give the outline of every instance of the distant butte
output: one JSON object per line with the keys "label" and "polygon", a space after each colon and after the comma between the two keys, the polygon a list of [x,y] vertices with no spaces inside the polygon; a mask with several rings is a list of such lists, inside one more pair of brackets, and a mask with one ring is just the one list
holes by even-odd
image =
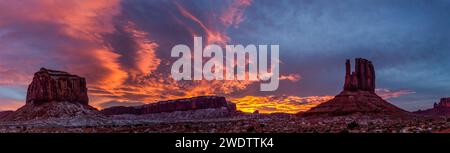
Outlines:
{"label": "distant butte", "polygon": [[355,61],[355,71],[351,73],[351,67],[350,60],[347,60],[345,66],[346,69],[344,85],[344,90],[334,98],[311,109],[305,112],[298,114],[304,116],[339,116],[355,114],[374,115],[397,115],[402,116],[410,113],[397,107],[384,100],[375,93],[375,70],[372,62],[366,59],[358,58]]}
{"label": "distant butte", "polygon": [[414,112],[414,113],[422,115],[435,116],[450,116],[450,97],[446,97],[448,98],[441,98],[439,103],[434,103],[434,104],[433,108],[425,110],[421,110]]}

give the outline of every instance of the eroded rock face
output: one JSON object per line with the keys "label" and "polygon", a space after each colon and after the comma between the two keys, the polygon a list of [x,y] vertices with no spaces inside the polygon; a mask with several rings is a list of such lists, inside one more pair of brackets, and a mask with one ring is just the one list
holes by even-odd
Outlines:
{"label": "eroded rock face", "polygon": [[450,116],[450,97],[446,97],[448,98],[441,98],[439,103],[434,103],[434,107],[430,109],[424,110],[420,110],[413,113],[424,115],[437,116]]}
{"label": "eroded rock face", "polygon": [[306,117],[307,116],[312,116],[316,115],[325,116],[339,116],[355,114],[370,115],[384,115],[397,116],[406,115],[409,113],[401,109],[392,104],[391,104],[372,92],[366,91],[353,91],[355,92],[347,91],[343,91],[338,95],[334,98],[327,102],[320,104],[317,106],[304,113]]}
{"label": "eroded rock face", "polygon": [[49,70],[50,69],[41,68],[40,71],[36,72],[33,79],[32,83],[29,85],[28,89],[26,102],[27,104],[32,103],[38,105],[49,102],[64,102],[77,103],[85,105],[88,105],[88,97],[87,93],[86,82],[84,78],[61,71]]}
{"label": "eroded rock face", "polygon": [[375,72],[374,67],[371,61],[365,59],[359,58],[358,57],[355,61],[355,71],[351,73],[351,67],[350,60],[346,60],[346,73],[345,77],[344,90],[347,91],[358,91],[356,90],[370,91],[374,92],[375,90]]}
{"label": "eroded rock face", "polygon": [[344,90],[334,98],[311,109],[306,112],[300,114],[306,116],[338,116],[355,114],[376,115],[393,115],[400,116],[409,114],[408,112],[401,109],[395,106],[384,100],[375,93],[375,72],[374,67],[371,61],[361,58],[357,58],[355,64],[355,72],[350,73],[351,71],[350,60],[346,60],[346,73],[345,77]]}
{"label": "eroded rock face", "polygon": [[236,104],[226,101],[225,97],[209,96],[201,96],[199,97],[195,97],[191,98],[181,99],[165,101],[149,104],[139,106],[129,107],[120,106],[108,108],[100,111],[106,115],[132,114],[138,115],[158,113],[167,112],[183,111],[203,109],[218,108],[222,108],[224,107],[231,111],[236,111]]}

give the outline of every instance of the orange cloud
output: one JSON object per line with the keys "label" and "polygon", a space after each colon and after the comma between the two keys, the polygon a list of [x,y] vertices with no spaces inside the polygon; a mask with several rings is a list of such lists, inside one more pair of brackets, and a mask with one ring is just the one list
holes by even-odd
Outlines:
{"label": "orange cloud", "polygon": [[403,89],[399,90],[382,89],[376,89],[375,91],[378,95],[384,99],[388,99],[395,98],[402,96],[416,93],[415,91]]}
{"label": "orange cloud", "polygon": [[[206,35],[207,44],[217,43],[215,44],[223,45],[227,43],[230,39],[226,33],[226,30],[231,26],[237,27],[244,19],[244,12],[247,7],[251,5],[252,1],[250,0],[234,0],[228,5],[226,5],[222,12],[217,16],[221,16],[217,19],[212,17],[205,20],[207,21],[203,21],[198,17],[193,14],[179,3],[174,3],[182,16],[183,16],[197,24]],[[194,87],[187,90],[185,95],[192,96],[196,96],[204,94],[218,94],[216,93],[229,94],[241,90],[245,89],[253,83],[258,81],[252,81],[248,80],[212,81],[194,81]],[[286,80],[297,81],[300,79],[300,75],[292,74],[291,75],[283,76],[279,79]],[[196,32],[187,24],[180,20],[176,19],[178,23],[183,25],[194,36],[196,36],[198,32]],[[226,71],[225,67],[218,69],[216,68],[217,71]],[[207,23],[219,23],[219,25],[211,25]],[[247,64],[252,61],[246,60]],[[247,72],[246,78],[248,78],[248,72]],[[214,14],[211,11],[210,14]]]}
{"label": "orange cloud", "polygon": [[69,35],[74,37],[78,37],[82,39],[97,39],[101,33],[110,33],[114,31],[114,28],[112,23],[113,17],[120,13],[120,6],[119,0],[69,0],[63,1],[47,0],[43,0],[38,4],[39,10],[33,11],[32,17],[38,20],[49,20],[54,22],[59,23],[65,26],[65,32]]}
{"label": "orange cloud", "polygon": [[252,1],[253,0],[234,0],[228,8],[226,8],[223,12],[221,17],[220,18],[221,22],[227,27],[232,26],[234,26],[236,29],[240,23],[244,20],[244,12],[247,7],[251,5]]}
{"label": "orange cloud", "polygon": [[246,97],[232,99],[232,102],[236,103],[238,110],[251,113],[257,110],[261,113],[292,113],[292,114],[300,112],[309,110],[311,108],[316,106],[321,103],[325,102],[335,97],[333,96],[311,96],[307,97],[289,96],[244,96]]}
{"label": "orange cloud", "polygon": [[[65,33],[71,36],[85,39],[98,37],[99,33],[105,33],[112,32],[114,28],[111,23],[114,16],[120,13],[120,0],[66,0],[62,1],[48,0],[41,0],[37,1],[33,0],[24,0],[20,1],[10,0],[1,1],[0,9],[2,14],[2,18],[6,18],[10,17],[17,18],[21,20],[32,21],[49,22],[58,24],[63,28]],[[7,21],[2,25],[7,25]]]}
{"label": "orange cloud", "polygon": [[117,59],[121,56],[118,54],[114,53],[109,50],[105,48],[104,49],[92,50],[91,55],[91,56],[95,56],[99,62],[98,62],[101,66],[105,68],[106,72],[102,72],[107,74],[105,76],[104,74],[100,80],[96,82],[92,82],[91,86],[92,85],[103,89],[111,89],[116,88],[122,85],[124,81],[128,76],[126,72],[121,69],[120,65],[117,61]]}
{"label": "orange cloud", "polygon": [[[110,33],[114,31],[112,23],[113,17],[119,14],[120,10],[119,4],[119,0],[100,0],[96,1],[86,0],[67,0],[63,1],[45,0],[36,1],[32,0],[17,1],[7,0],[0,2],[0,19],[3,22],[2,26],[13,26],[18,23],[25,22],[33,24],[40,23],[50,23],[58,26],[55,32],[62,32],[62,34],[72,38],[89,43],[82,46],[71,46],[71,48],[79,48],[79,51],[68,54],[64,54],[65,58],[70,58],[71,55],[78,54],[83,54],[79,56],[90,56],[90,58],[96,59],[102,63],[109,63],[104,65],[103,69],[109,69],[109,72],[117,72],[121,73],[117,66],[110,67],[110,63],[116,63],[118,55],[108,50],[100,36],[105,33]],[[16,76],[20,75],[25,77],[17,77],[20,78],[31,78],[29,74],[16,71]],[[24,82],[23,79],[9,79],[15,83],[20,83]],[[11,52],[19,53],[26,51],[15,48]],[[85,52],[91,51],[95,53],[89,54]],[[64,44],[54,44],[63,47]],[[59,52],[55,50],[49,52]],[[107,75],[117,75],[113,73]],[[101,56],[105,54],[106,58]],[[59,51],[60,53],[65,51]]]}
{"label": "orange cloud", "polygon": [[[31,21],[46,22],[56,24],[62,29],[63,34],[70,38],[75,39],[84,43],[84,46],[70,46],[70,48],[75,48],[78,50],[62,51],[60,52],[66,52],[69,54],[59,53],[64,54],[65,58],[87,58],[94,59],[99,66],[104,70],[100,72],[105,73],[94,80],[100,80],[92,83],[104,85],[108,88],[112,88],[122,84],[124,80],[127,76],[126,72],[122,70],[118,61],[121,55],[113,52],[107,44],[106,45],[100,35],[111,33],[115,31],[112,18],[120,14],[120,0],[98,0],[94,1],[88,0],[68,0],[64,1],[44,0],[40,1],[31,1],[26,5],[16,4],[13,6],[24,7],[24,8],[13,11],[15,17],[23,18],[29,22]],[[68,64],[69,69],[75,73],[85,74],[98,72],[99,71],[90,69],[92,63],[81,63],[85,65],[79,65],[80,63],[69,63]]]}
{"label": "orange cloud", "polygon": [[158,46],[158,44],[149,40],[147,38],[149,34],[146,32],[137,29],[134,24],[133,22],[128,22],[128,24],[125,29],[129,34],[130,32],[132,36],[135,41],[136,41],[138,51],[137,49],[136,53],[135,62],[137,66],[137,71],[131,71],[130,74],[133,79],[136,79],[136,77],[141,77],[146,76],[146,75],[155,71],[161,62],[161,61],[156,55],[155,51]]}
{"label": "orange cloud", "polygon": [[[100,97],[95,99],[94,105],[113,100],[126,102],[127,101],[138,101],[148,103],[154,102],[160,100],[182,98],[206,95],[229,94],[246,89],[248,86],[258,81],[242,80],[217,80],[209,81],[205,80],[195,81],[175,81],[167,74],[159,72],[153,72],[157,67],[161,61],[154,56],[154,51],[157,47],[156,43],[147,40],[147,33],[138,30],[131,24],[125,30],[133,34],[134,38],[143,44],[143,52],[142,56],[147,59],[139,62],[139,58],[136,58],[140,66],[140,73],[148,71],[150,74],[145,76],[129,74],[133,81],[123,84],[120,88],[116,88],[112,90],[100,91],[94,91],[93,95]],[[175,2],[176,7],[181,15],[199,26],[202,31],[206,34],[208,44],[213,43],[224,44],[230,39],[226,34],[226,28],[232,25],[237,25],[242,21],[243,9],[251,4],[251,1],[235,1],[226,9],[235,13],[233,16],[226,17],[229,12],[223,12],[224,19],[229,19],[229,22],[223,22],[221,26],[214,26],[206,23],[218,23],[211,21],[207,22],[203,21],[180,4]],[[175,18],[176,22],[184,26],[192,35],[196,35],[196,31],[182,20]],[[295,74],[291,74],[286,76],[280,76],[282,80],[298,81],[301,77]]]}
{"label": "orange cloud", "polygon": [[[103,35],[115,32],[113,21],[114,17],[120,14],[120,0],[67,0],[63,1],[47,0],[33,1],[35,0],[13,1],[8,0],[0,2],[0,18],[3,22],[2,26],[13,28],[16,24],[21,25],[28,24],[37,26],[20,26],[19,31],[10,31],[22,37],[7,37],[15,41],[23,41],[20,46],[25,48],[10,46],[6,55],[14,56],[29,53],[28,44],[27,40],[36,37],[36,40],[49,40],[48,44],[44,44],[46,49],[41,51],[37,47],[29,46],[33,49],[37,48],[38,54],[30,54],[34,56],[28,59],[35,62],[24,66],[21,70],[0,69],[0,74],[8,74],[0,79],[2,83],[15,84],[28,84],[33,76],[32,75],[40,66],[56,66],[72,73],[87,77],[90,87],[105,89],[111,89],[116,88],[123,84],[128,75],[122,68],[119,62],[120,54],[113,52],[111,48],[103,39]],[[43,31],[39,29],[45,26],[49,26],[52,30],[44,29],[45,35],[26,35],[27,32]],[[7,59],[9,62],[0,63],[0,67],[5,67],[18,62]],[[34,61],[36,57],[40,61]]]}
{"label": "orange cloud", "polygon": [[177,7],[181,14],[182,15],[187,18],[193,21],[205,32],[207,39],[207,43],[209,44],[213,43],[224,44],[229,41],[230,38],[225,34],[221,32],[209,27],[206,25],[199,19],[190,12],[185,8],[179,4],[178,3],[174,3]]}

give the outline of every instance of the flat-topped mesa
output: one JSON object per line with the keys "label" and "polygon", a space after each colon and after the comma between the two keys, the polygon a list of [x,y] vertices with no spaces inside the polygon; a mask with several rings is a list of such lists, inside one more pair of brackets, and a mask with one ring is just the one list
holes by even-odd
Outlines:
{"label": "flat-topped mesa", "polygon": [[380,115],[401,116],[405,116],[410,115],[408,112],[397,107],[384,100],[374,92],[375,90],[375,72],[374,67],[370,61],[362,58],[357,58],[355,61],[355,71],[351,72],[350,60],[346,60],[346,73],[344,86],[344,90],[332,99],[326,102],[320,104],[303,113],[299,113],[300,115],[305,116],[340,116],[357,114],[370,115]]}
{"label": "flat-topped mesa", "polygon": [[369,91],[374,92],[375,90],[375,71],[372,62],[366,59],[361,58],[357,58],[355,61],[355,71],[351,73],[351,67],[350,60],[346,60],[346,71],[344,87],[344,91],[356,91],[360,90],[365,91]]}
{"label": "flat-topped mesa", "polygon": [[211,96],[202,96],[190,98],[180,99],[164,101],[138,106],[126,107],[122,106],[110,107],[100,111],[106,115],[134,114],[136,115],[149,114],[160,113],[165,112],[186,111],[190,110],[209,109],[225,108],[230,111],[236,111],[236,104],[226,101],[225,97]]}
{"label": "flat-topped mesa", "polygon": [[47,69],[42,68],[34,74],[33,82],[28,87],[26,103],[28,104],[32,103],[33,104],[38,105],[50,102],[64,102],[77,103],[87,105],[89,100],[88,98],[85,78],[80,77],[66,72]]}

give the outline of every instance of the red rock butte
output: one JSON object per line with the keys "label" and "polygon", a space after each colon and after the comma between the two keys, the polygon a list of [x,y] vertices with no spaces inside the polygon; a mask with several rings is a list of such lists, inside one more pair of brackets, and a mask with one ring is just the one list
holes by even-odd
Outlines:
{"label": "red rock butte", "polygon": [[441,98],[439,103],[434,103],[433,108],[425,110],[420,110],[414,113],[423,115],[434,116],[450,116],[450,97],[446,97],[448,98]]}
{"label": "red rock butte", "polygon": [[409,114],[408,112],[401,109],[395,106],[384,100],[375,93],[375,69],[371,61],[360,58],[355,59],[355,71],[351,73],[351,67],[350,60],[347,60],[345,66],[346,69],[344,85],[344,90],[334,98],[328,101],[318,105],[305,112],[299,114],[301,115],[306,116],[338,116],[354,114],[377,115],[393,115],[397,116]]}
{"label": "red rock butte", "polygon": [[85,78],[80,77],[66,72],[47,69],[42,68],[34,74],[33,82],[29,85],[27,93],[26,103],[32,103],[37,105],[49,102],[64,102],[77,103],[87,105],[89,100],[88,98]]}
{"label": "red rock butte", "polygon": [[346,60],[346,73],[345,77],[344,90],[347,91],[358,91],[356,90],[370,91],[374,92],[375,90],[375,71],[372,62],[365,59],[359,58],[358,57],[355,61],[355,71],[351,73],[351,67],[350,60]]}

